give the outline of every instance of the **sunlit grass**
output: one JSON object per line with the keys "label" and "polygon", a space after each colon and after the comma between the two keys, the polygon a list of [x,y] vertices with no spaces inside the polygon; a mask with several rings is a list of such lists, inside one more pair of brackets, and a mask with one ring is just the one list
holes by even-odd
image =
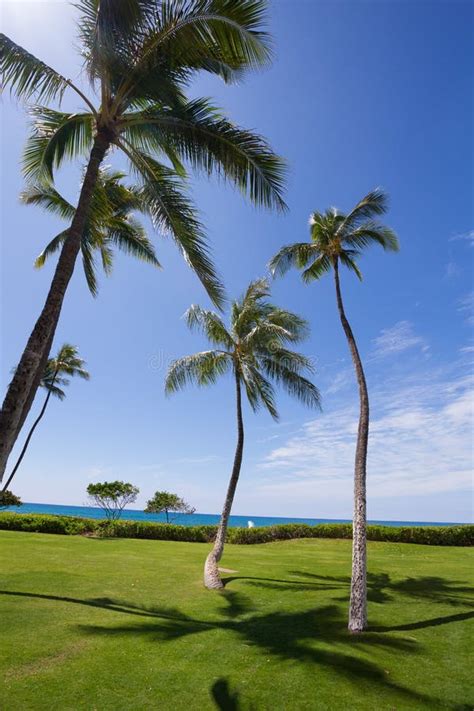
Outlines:
{"label": "sunlit grass", "polygon": [[139,540],[106,540],[1,531],[0,538],[1,673],[0,708],[5,709],[241,709],[454,709],[471,708],[473,693],[469,658],[472,641],[473,549],[370,543],[369,633],[353,637],[346,632],[350,563],[350,540],[302,540],[250,546],[227,546],[222,566],[235,572],[222,574],[227,583],[223,593],[207,592],[202,585],[202,567],[209,545]]}

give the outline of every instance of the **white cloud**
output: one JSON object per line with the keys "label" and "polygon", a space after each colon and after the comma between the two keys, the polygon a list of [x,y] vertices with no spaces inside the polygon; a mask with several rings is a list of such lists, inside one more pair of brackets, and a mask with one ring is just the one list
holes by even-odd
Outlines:
{"label": "white cloud", "polygon": [[462,273],[462,270],[458,264],[452,259],[446,264],[445,271],[444,275],[446,279],[452,279],[458,276]]}
{"label": "white cloud", "polygon": [[339,370],[331,380],[329,386],[324,389],[324,395],[333,395],[338,393],[346,389],[348,385],[353,385],[355,378],[353,365]]}
{"label": "white cloud", "polygon": [[466,295],[458,300],[458,310],[461,312],[466,314],[466,320],[469,325],[474,325],[474,291],[472,291]]}
{"label": "white cloud", "polygon": [[412,323],[403,319],[390,328],[383,329],[380,334],[374,341],[375,351],[374,355],[378,358],[400,353],[411,348],[419,348],[424,352],[429,351],[429,346],[424,338],[415,333]]}
{"label": "white cloud", "polygon": [[[415,374],[410,373],[402,380],[398,377],[387,378],[383,385],[373,388],[371,395],[372,417],[370,431],[368,471],[368,486],[369,502],[400,497],[408,502],[413,496],[428,497],[450,492],[468,491],[472,488],[474,378],[464,373],[459,364],[456,372],[435,368]],[[350,405],[332,411],[306,423],[296,435],[288,439],[283,446],[273,449],[259,465],[266,475],[259,488],[269,497],[284,496],[299,504],[313,499],[319,510],[327,505],[349,506],[352,493],[352,480],[358,416],[358,406],[355,400]],[[402,509],[397,518],[404,518]]]}
{"label": "white cloud", "polygon": [[461,233],[456,234],[451,237],[449,241],[458,241],[460,240],[468,242],[470,246],[474,247],[474,230],[468,230],[468,231]]}

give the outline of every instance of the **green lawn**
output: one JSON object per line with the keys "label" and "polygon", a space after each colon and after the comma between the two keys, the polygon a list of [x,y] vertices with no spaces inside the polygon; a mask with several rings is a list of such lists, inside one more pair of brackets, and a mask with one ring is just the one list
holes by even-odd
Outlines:
{"label": "green lawn", "polygon": [[350,541],[316,539],[247,546],[228,546],[222,565],[237,572],[224,574],[228,581],[223,593],[208,592],[201,585],[201,569],[208,545],[124,539],[108,540],[0,531],[0,645],[1,665],[0,708],[5,710],[152,709],[224,709],[230,711],[316,709],[373,709],[377,711],[415,709],[472,709],[474,705],[472,673],[473,611],[473,549],[370,543],[370,632],[354,638],[346,632],[350,563]]}

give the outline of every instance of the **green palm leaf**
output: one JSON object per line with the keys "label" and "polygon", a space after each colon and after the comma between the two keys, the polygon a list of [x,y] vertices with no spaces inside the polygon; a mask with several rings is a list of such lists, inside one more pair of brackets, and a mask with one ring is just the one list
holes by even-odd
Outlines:
{"label": "green palm leaf", "polygon": [[34,119],[33,130],[27,141],[23,158],[23,172],[28,179],[36,180],[41,179],[52,180],[55,169],[59,168],[64,158],[71,159],[87,154],[92,145],[93,135],[93,117],[89,113],[75,114],[69,114],[38,106],[31,110]]}
{"label": "green palm leaf", "polygon": [[55,99],[61,101],[64,92],[71,84],[67,79],[46,64],[35,57],[2,33],[0,33],[0,74],[2,87],[8,87],[19,98],[27,100],[33,96],[39,101],[49,101]]}
{"label": "green palm leaf", "polygon": [[171,365],[167,373],[165,390],[167,394],[174,393],[188,384],[207,385],[216,382],[219,376],[223,375],[230,370],[232,362],[231,358],[228,353],[223,353],[219,351],[212,350],[202,352],[176,360]]}
{"label": "green palm leaf", "polygon": [[141,197],[149,212],[156,228],[172,237],[189,265],[196,273],[213,302],[220,307],[224,297],[224,291],[221,283],[215,272],[202,228],[196,217],[196,209],[182,194],[182,181],[173,171],[159,163],[150,156],[129,146],[121,145],[123,150],[127,154],[136,173],[143,181]]}
{"label": "green palm leaf", "polygon": [[320,407],[320,398],[318,390],[303,374],[315,371],[311,362],[305,355],[289,349],[286,345],[302,339],[308,335],[308,323],[297,315],[272,304],[268,299],[270,295],[267,279],[259,279],[250,283],[242,298],[231,305],[230,327],[226,327],[223,320],[216,314],[193,304],[185,315],[189,327],[201,331],[211,343],[223,346],[226,351],[214,350],[179,359],[172,364],[166,380],[166,393],[172,393],[190,383],[205,385],[214,383],[220,375],[227,374],[231,366],[237,379],[244,387],[250,405],[255,411],[263,406],[274,419],[278,418],[272,381],[281,385],[291,394],[309,407]]}
{"label": "green palm leaf", "polygon": [[283,161],[274,154],[264,139],[254,133],[240,128],[230,123],[205,99],[198,99],[165,110],[161,107],[153,107],[134,116],[128,121],[130,134],[157,150],[168,152],[171,147],[180,160],[187,161],[195,169],[203,171],[207,174],[215,173],[221,179],[230,180],[257,205],[285,210],[286,206],[282,196],[286,170]]}
{"label": "green palm leaf", "polygon": [[23,204],[40,206],[47,211],[65,220],[72,221],[75,213],[75,208],[64,198],[60,194],[52,185],[43,184],[41,185],[31,185],[24,191],[20,195],[20,200]]}

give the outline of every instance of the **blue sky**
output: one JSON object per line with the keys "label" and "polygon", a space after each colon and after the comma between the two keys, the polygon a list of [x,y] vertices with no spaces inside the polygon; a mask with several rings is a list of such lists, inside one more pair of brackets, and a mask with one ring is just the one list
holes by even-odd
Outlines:
{"label": "blue sky", "polygon": [[[204,76],[193,87],[192,94],[210,96],[238,123],[262,132],[289,164],[288,215],[280,216],[255,209],[231,188],[198,177],[192,187],[213,248],[214,258],[231,296],[240,293],[251,279],[264,274],[267,261],[282,244],[307,238],[309,212],[335,205],[345,211],[374,186],[382,185],[391,195],[391,209],[385,220],[400,234],[401,250],[397,256],[374,249],[362,259],[363,284],[344,272],[342,285],[347,310],[365,360],[373,410],[368,470],[369,516],[374,519],[465,521],[472,517],[472,358],[474,225],[472,211],[472,6],[471,2],[336,1],[279,0],[270,4],[270,24],[275,40],[276,59],[270,70],[249,76],[243,85],[230,87]],[[228,379],[205,391],[190,389],[166,400],[162,390],[168,360],[201,349],[205,342],[187,330],[181,316],[192,302],[209,305],[202,288],[170,242],[153,234],[163,272],[118,255],[112,277],[101,277],[99,297],[94,300],[87,292],[80,266],[75,270],[54,345],[67,341],[77,344],[91,371],[91,382],[73,382],[63,403],[53,402],[18,475],[15,490],[25,501],[84,504],[88,482],[119,477],[134,482],[141,488],[139,506],[157,489],[175,490],[203,513],[220,511],[235,446],[233,387]],[[234,506],[234,514],[350,518],[357,395],[346,345],[337,316],[332,279],[306,287],[294,273],[274,284],[274,300],[310,319],[312,332],[303,350],[318,364],[315,379],[323,394],[323,413],[311,413],[280,392],[281,423],[245,410],[247,436],[242,475]],[[1,376],[3,390],[45,297],[54,264],[41,271],[32,270],[33,259],[61,226],[56,220],[17,202],[23,185],[19,163],[27,127],[24,108],[5,95],[2,100]],[[65,2],[2,1],[2,31],[68,76],[78,76],[81,60],[71,48],[74,41],[73,9]],[[71,199],[76,198],[78,165],[58,174],[58,187]],[[107,162],[121,166],[121,160],[112,154]],[[40,394],[31,417],[40,408]]]}

